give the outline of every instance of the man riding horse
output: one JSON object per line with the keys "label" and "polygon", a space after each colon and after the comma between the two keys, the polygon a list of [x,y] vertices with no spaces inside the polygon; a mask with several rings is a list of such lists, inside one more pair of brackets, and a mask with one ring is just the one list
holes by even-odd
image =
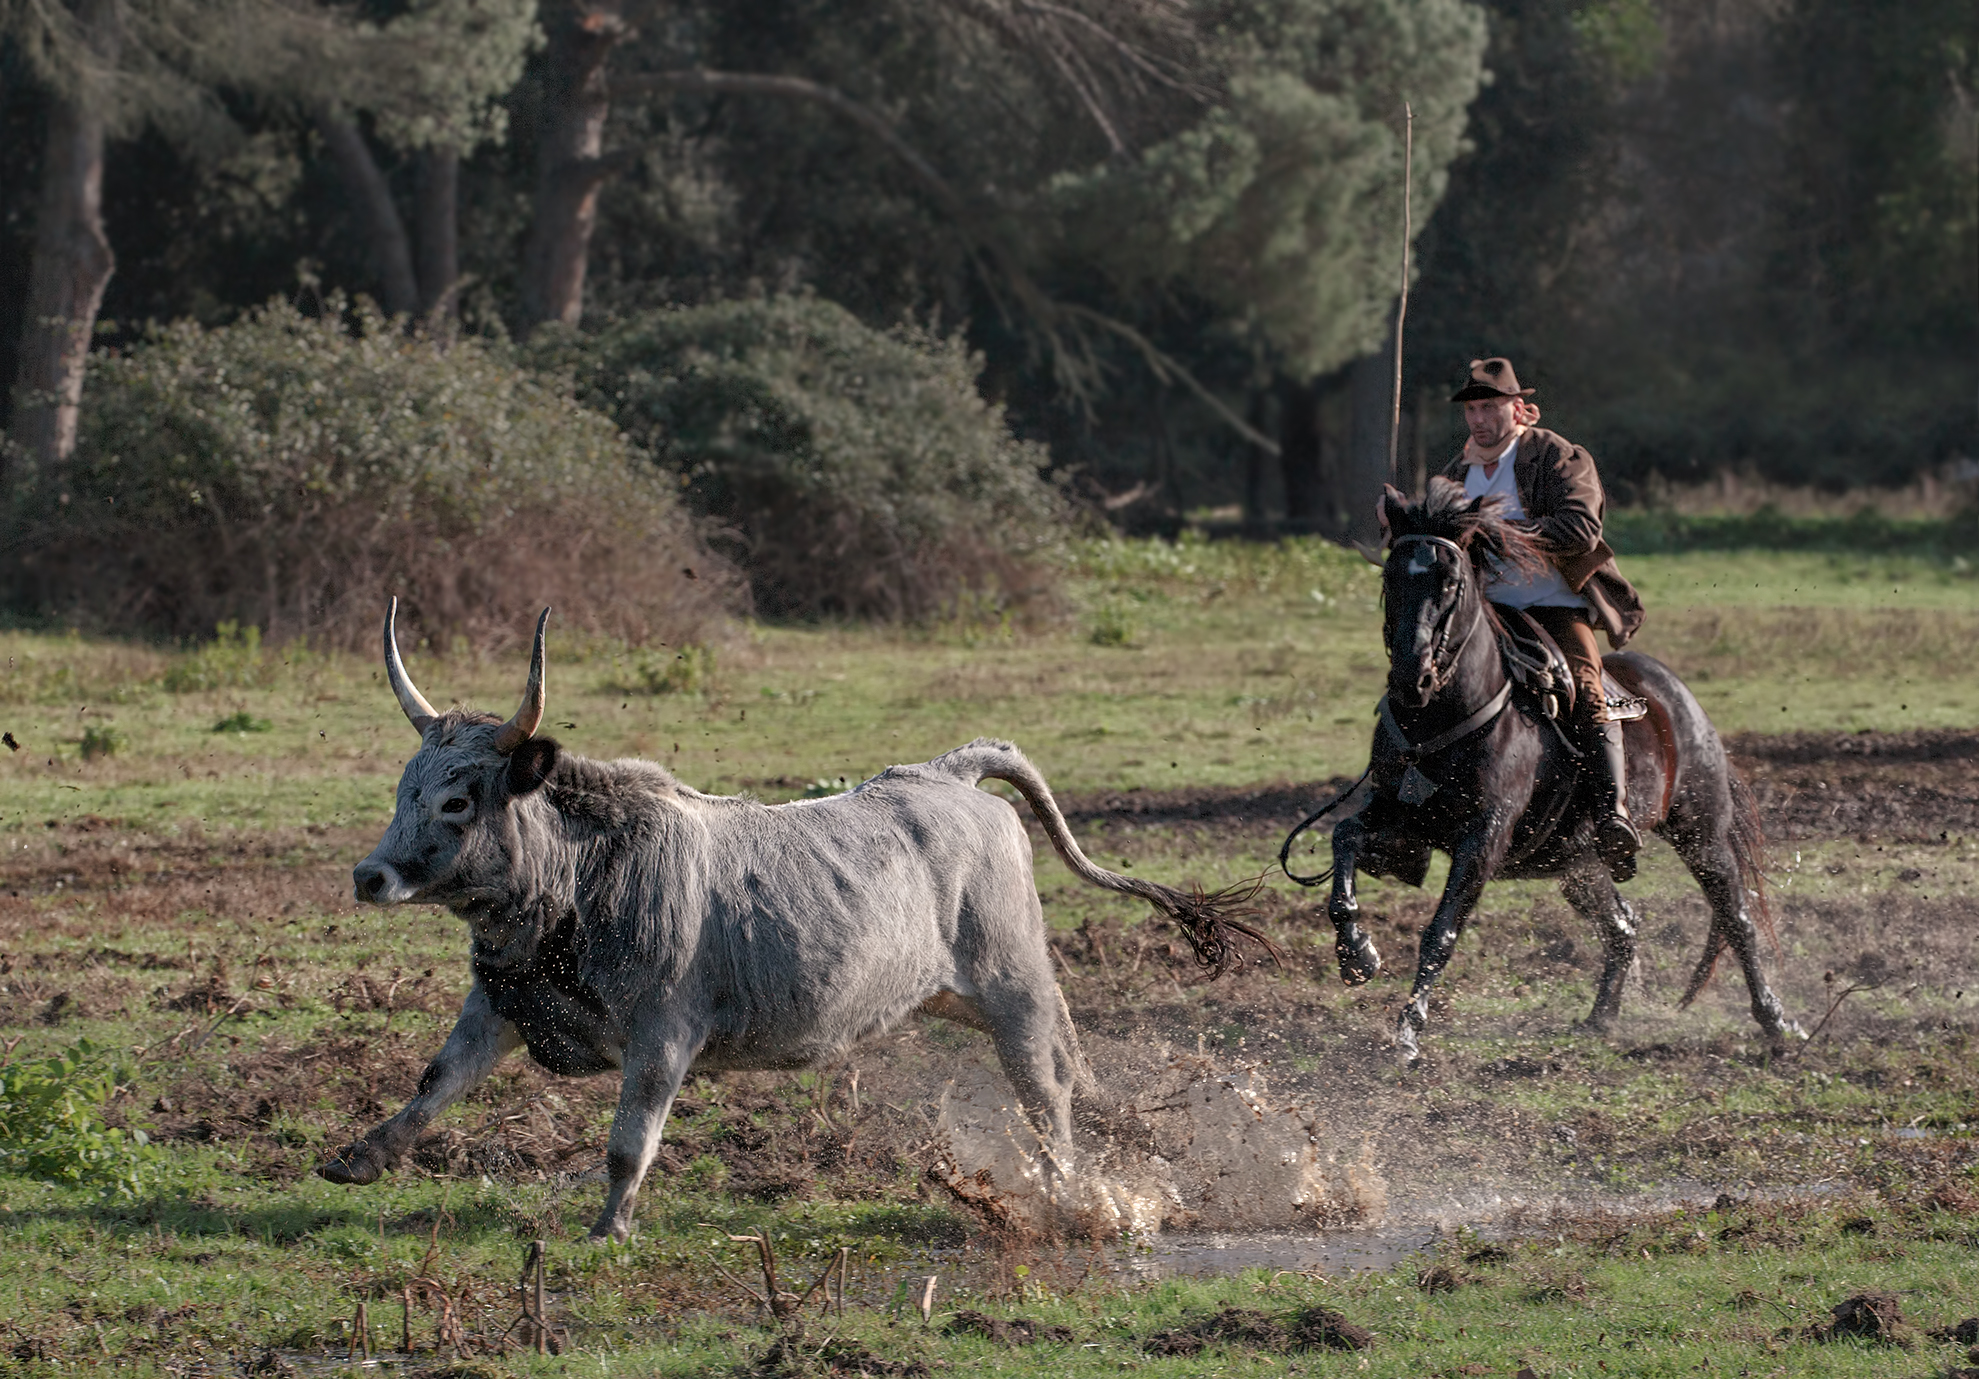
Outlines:
{"label": "man riding horse", "polygon": [[1526,611],[1553,638],[1566,658],[1575,686],[1575,709],[1568,729],[1587,761],[1601,764],[1591,777],[1596,792],[1596,847],[1617,883],[1633,877],[1640,838],[1628,811],[1623,738],[1620,724],[1610,721],[1595,630],[1597,624],[1619,651],[1640,627],[1644,614],[1638,594],[1619,571],[1602,533],[1605,498],[1593,458],[1585,448],[1535,424],[1540,411],[1528,400],[1536,390],[1520,386],[1509,359],[1472,360],[1467,381],[1451,398],[1462,405],[1470,438],[1442,474],[1462,486],[1468,499],[1497,498],[1503,513],[1533,535],[1548,563],[1535,575],[1499,565],[1487,577],[1486,597],[1494,604]]}

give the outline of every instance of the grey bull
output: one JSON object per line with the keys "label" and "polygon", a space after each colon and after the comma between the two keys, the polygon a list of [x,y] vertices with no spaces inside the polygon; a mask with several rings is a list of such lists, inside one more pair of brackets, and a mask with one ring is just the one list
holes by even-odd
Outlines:
{"label": "grey bull", "polygon": [[395,814],[381,842],[353,871],[360,903],[445,905],[469,925],[473,984],[454,1029],[403,1109],[319,1166],[331,1182],[369,1184],[398,1163],[429,1124],[519,1046],[558,1075],[622,1069],[622,1088],[606,1151],[609,1194],[592,1236],[625,1239],[671,1103],[689,1071],[798,1068],[832,1060],[919,1010],[984,1030],[1058,1173],[1070,1170],[1072,1097],[1098,1093],[1053,972],[1027,835],[1010,805],[976,787],[984,778],[1006,781],[1022,794],[1065,864],[1086,883],[1145,899],[1182,928],[1206,966],[1223,969],[1234,932],[1271,945],[1227,912],[1239,894],[1193,895],[1093,866],[1074,841],[1043,777],[1012,744],[982,738],[924,764],[895,766],[841,796],[776,805],[699,793],[650,761],[589,761],[536,734],[544,713],[544,615],[539,619],[527,689],[513,718],[433,709],[406,675],[394,637],[395,600],[383,628],[387,678],[422,742],[400,779]]}

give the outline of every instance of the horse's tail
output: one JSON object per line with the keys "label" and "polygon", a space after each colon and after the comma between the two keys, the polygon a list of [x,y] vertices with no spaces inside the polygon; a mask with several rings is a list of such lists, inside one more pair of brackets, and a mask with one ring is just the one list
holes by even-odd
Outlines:
{"label": "horse's tail", "polygon": [[1762,823],[1756,799],[1739,772],[1727,762],[1732,803],[1729,840],[1737,868],[1738,884],[1750,895],[1759,927],[1778,952],[1779,942],[1766,876],[1766,848]]}
{"label": "horse's tail", "polygon": [[1263,887],[1262,878],[1209,894],[1197,887],[1191,894],[1138,877],[1125,876],[1094,865],[1081,850],[1040,771],[1011,743],[982,738],[928,763],[973,784],[983,779],[1001,779],[1016,788],[1029,805],[1064,864],[1086,883],[1144,900],[1177,925],[1193,949],[1199,964],[1219,976],[1239,958],[1232,939],[1239,935],[1257,944],[1278,964],[1283,954],[1266,935],[1237,916],[1257,913],[1250,903]]}

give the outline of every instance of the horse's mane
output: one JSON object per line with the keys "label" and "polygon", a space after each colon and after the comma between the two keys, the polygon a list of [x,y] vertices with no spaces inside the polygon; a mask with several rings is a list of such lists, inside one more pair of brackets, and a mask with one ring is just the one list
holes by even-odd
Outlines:
{"label": "horse's mane", "polygon": [[1451,541],[1466,552],[1475,566],[1491,560],[1502,566],[1530,573],[1545,569],[1546,559],[1534,536],[1504,514],[1502,501],[1495,497],[1467,500],[1462,486],[1441,476],[1430,477],[1424,498],[1411,503],[1391,486],[1384,500],[1391,539],[1410,534],[1436,537]]}

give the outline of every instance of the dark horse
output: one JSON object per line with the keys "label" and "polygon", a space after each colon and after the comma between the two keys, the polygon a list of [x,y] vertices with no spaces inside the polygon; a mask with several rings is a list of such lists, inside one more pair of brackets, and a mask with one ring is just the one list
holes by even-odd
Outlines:
{"label": "dark horse", "polygon": [[[1371,759],[1372,796],[1333,832],[1330,906],[1342,979],[1350,986],[1366,982],[1381,968],[1380,956],[1358,923],[1357,871],[1421,885],[1432,848],[1451,856],[1449,877],[1433,919],[1422,935],[1413,993],[1397,1020],[1396,1039],[1405,1057],[1415,1058],[1430,996],[1486,883],[1495,878],[1561,877],[1564,898],[1599,931],[1606,958],[1588,1025],[1600,1031],[1613,1025],[1636,953],[1635,918],[1596,852],[1591,815],[1580,798],[1577,754],[1530,694],[1513,686],[1500,655],[1500,617],[1482,594],[1486,561],[1530,568],[1543,558],[1524,531],[1499,515],[1496,501],[1467,502],[1459,485],[1435,477],[1423,502],[1410,503],[1391,486],[1382,501],[1392,541],[1383,569],[1384,635],[1390,658],[1388,692]],[[1764,981],[1752,910],[1768,921],[1756,811],[1707,715],[1684,685],[1663,663],[1624,651],[1603,658],[1611,679],[1648,703],[1646,716],[1624,724],[1632,818],[1673,845],[1708,898],[1711,936],[1681,1004],[1694,1000],[1728,946],[1740,958],[1757,1024],[1777,1043],[1802,1033]]]}

